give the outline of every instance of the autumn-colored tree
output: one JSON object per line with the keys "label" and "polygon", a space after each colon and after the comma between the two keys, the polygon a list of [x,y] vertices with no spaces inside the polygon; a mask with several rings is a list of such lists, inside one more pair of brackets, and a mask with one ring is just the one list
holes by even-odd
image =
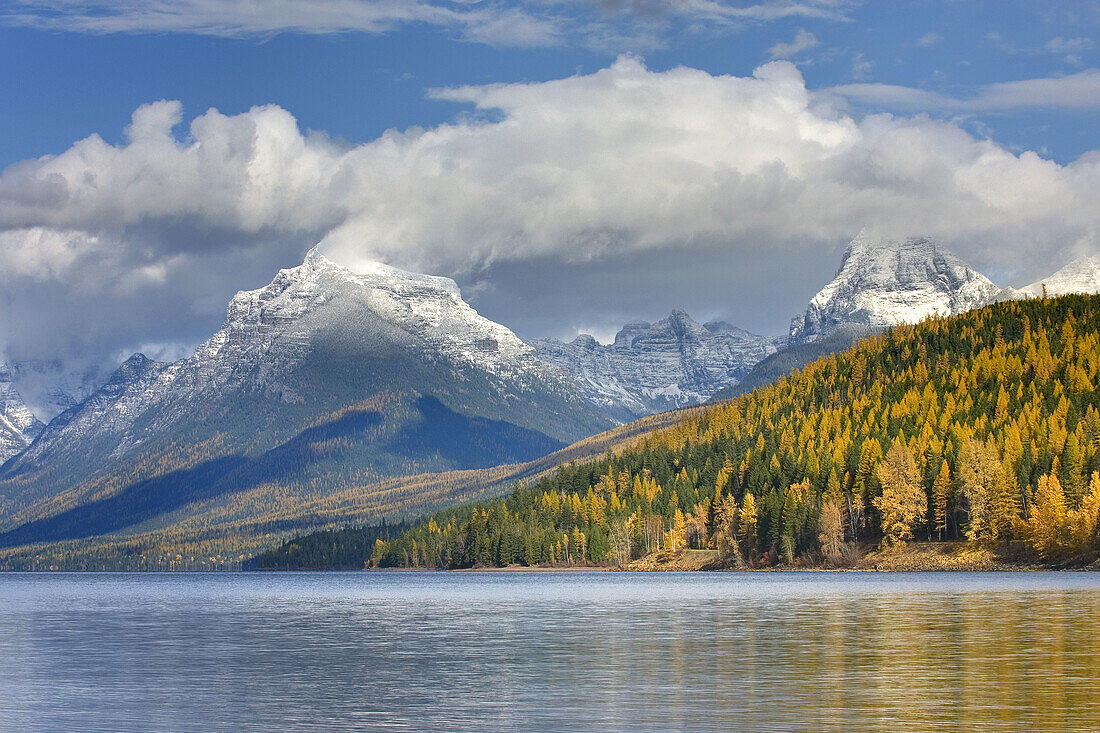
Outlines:
{"label": "autumn-colored tree", "polygon": [[574,526],[569,546],[573,555],[572,561],[576,563],[583,563],[586,558],[587,541],[586,534],[576,526]]}
{"label": "autumn-colored tree", "polygon": [[1075,552],[1085,560],[1089,560],[1096,556],[1100,549],[1097,545],[1097,529],[1100,524],[1100,473],[1092,472],[1087,493],[1083,496],[1079,508],[1071,512],[1071,544]]}
{"label": "autumn-colored tree", "polygon": [[844,527],[840,507],[835,499],[825,500],[822,505],[819,517],[818,527],[819,531],[818,539],[823,555],[828,562],[835,563],[841,558],[844,534]]}
{"label": "autumn-colored tree", "polygon": [[691,514],[686,517],[687,533],[687,540],[689,544],[701,548],[706,541],[708,530],[709,500],[705,503],[696,504]]}
{"label": "autumn-colored tree", "polygon": [[743,559],[750,561],[755,559],[758,544],[757,531],[757,512],[755,495],[746,492],[738,517],[738,541]]}
{"label": "autumn-colored tree", "polygon": [[971,541],[988,540],[994,538],[995,534],[991,521],[993,498],[997,491],[996,483],[1002,468],[996,447],[971,438],[960,449],[958,460],[958,474],[961,484],[962,495],[966,502],[968,517],[967,538]]}
{"label": "autumn-colored tree", "polygon": [[990,538],[1002,542],[1007,542],[1011,540],[1014,525],[1020,516],[1020,495],[1016,479],[1007,463],[1002,462],[1000,468],[995,477],[990,498],[990,514],[989,518],[990,532]]}
{"label": "autumn-colored tree", "polygon": [[627,518],[618,517],[611,522],[608,535],[612,559],[618,567],[624,567],[631,559],[631,533]]}
{"label": "autumn-colored tree", "polygon": [[728,494],[723,499],[720,507],[715,516],[714,537],[716,546],[722,556],[738,554],[737,539],[738,505],[736,499],[732,494]]}
{"label": "autumn-colored tree", "polygon": [[933,515],[934,529],[937,533],[938,539],[942,540],[947,530],[948,507],[952,492],[950,472],[946,461],[942,461],[940,470],[933,486]]}
{"label": "autumn-colored tree", "polygon": [[883,544],[889,546],[899,545],[912,538],[913,526],[926,515],[927,508],[927,497],[921,482],[921,475],[911,452],[903,443],[898,442],[893,445],[877,468],[877,475],[882,487],[882,494],[874,499],[874,504],[882,516]]}
{"label": "autumn-colored tree", "polygon": [[674,552],[680,549],[684,546],[687,528],[687,523],[683,511],[676,507],[670,529],[665,533],[666,540],[665,544],[666,548]]}
{"label": "autumn-colored tree", "polygon": [[1069,521],[1064,492],[1057,476],[1047,475],[1040,478],[1029,518],[1026,524],[1026,532],[1029,544],[1045,559],[1056,560],[1066,553],[1069,542]]}

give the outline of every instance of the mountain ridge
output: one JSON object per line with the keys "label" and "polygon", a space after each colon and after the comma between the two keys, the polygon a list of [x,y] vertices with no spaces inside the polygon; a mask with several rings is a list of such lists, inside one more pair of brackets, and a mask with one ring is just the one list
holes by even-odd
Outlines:
{"label": "mountain ridge", "polygon": [[1091,294],[1100,292],[1100,256],[1085,256],[1074,259],[1052,274],[1021,288],[1017,292],[1026,297],[1041,297],[1045,291],[1050,297],[1074,293]]}
{"label": "mountain ridge", "polygon": [[699,324],[678,308],[657,322],[635,321],[623,325],[611,344],[603,345],[587,334],[578,335],[571,343],[552,339],[536,339],[531,342],[541,358],[568,371],[574,378],[582,395],[615,419],[626,420],[702,402],[719,389],[737,382],[758,361],[776,350],[783,339],[759,336],[721,321]]}
{"label": "mountain ridge", "polygon": [[926,236],[901,239],[874,236],[862,230],[847,246],[835,277],[812,298],[804,311],[792,318],[788,342],[794,344],[815,340],[844,323],[861,324],[872,330],[879,330],[903,323],[916,323],[928,317],[953,315],[993,302],[1001,289],[948,250]]}

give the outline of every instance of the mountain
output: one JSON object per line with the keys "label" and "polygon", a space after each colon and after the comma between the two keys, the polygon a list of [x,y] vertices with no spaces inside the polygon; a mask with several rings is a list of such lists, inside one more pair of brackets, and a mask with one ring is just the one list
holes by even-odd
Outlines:
{"label": "mountain", "polygon": [[759,336],[719,321],[700,325],[682,311],[676,310],[657,323],[635,322],[622,327],[611,345],[602,345],[586,333],[567,343],[554,339],[538,339],[531,342],[540,358],[570,372],[584,397],[617,420],[626,420],[704,401],[721,388],[736,384],[756,363],[776,350],[783,340]]}
{"label": "mountain", "polygon": [[357,273],[328,261],[315,248],[298,267],[281,271],[267,287],[236,294],[229,304],[224,325],[189,358],[168,365],[134,355],[91,398],[57,416],[26,451],[0,469],[0,528],[24,529],[0,538],[0,544],[100,534],[150,520],[196,501],[272,485],[316,495],[387,476],[471,468],[529,460],[609,426],[611,422],[578,396],[567,374],[544,363],[507,328],[483,318],[462,300],[457,286],[449,279],[405,272],[379,264]]}
{"label": "mountain", "polygon": [[862,338],[901,323],[916,323],[932,315],[957,314],[988,303],[1020,297],[998,287],[964,263],[956,256],[927,238],[912,238],[904,240],[874,239],[863,231],[846,247],[837,276],[812,298],[806,310],[793,318],[788,343],[757,363],[738,383],[717,391],[711,399],[718,402],[761,387],[820,357],[845,350]]}
{"label": "mountain", "polygon": [[511,493],[518,482],[525,483],[557,470],[559,465],[587,460],[633,445],[642,434],[677,423],[701,408],[696,407],[656,414],[598,434],[531,461],[467,470],[376,478],[363,482],[348,482],[338,490],[290,491],[281,483],[261,485],[229,494],[200,497],[181,508],[161,514],[152,520],[93,537],[60,537],[45,544],[19,544],[21,537],[65,534],[58,531],[70,518],[87,523],[95,513],[102,515],[120,500],[108,499],[91,508],[83,507],[22,526],[0,537],[0,570],[56,566],[68,570],[237,569],[251,565],[248,559],[289,537],[317,530],[333,530],[352,525],[372,525],[421,517],[445,507]]}
{"label": "mountain", "polygon": [[792,319],[788,341],[794,344],[816,341],[842,324],[858,324],[872,330],[880,330],[902,323],[915,323],[931,316],[947,316],[964,312],[998,299],[999,288],[956,256],[930,239],[921,237],[898,240],[873,237],[861,231],[847,247],[835,278],[812,298],[806,310]]}
{"label": "mountain", "polygon": [[43,424],[31,411],[14,385],[14,373],[9,365],[0,360],[0,465],[24,450],[43,429]]}
{"label": "mountain", "polygon": [[1074,293],[1094,294],[1100,292],[1100,258],[1092,257],[1082,257],[1071,262],[1053,274],[1022,288],[1017,291],[1025,297],[1041,297],[1045,286],[1046,294],[1051,297]]}

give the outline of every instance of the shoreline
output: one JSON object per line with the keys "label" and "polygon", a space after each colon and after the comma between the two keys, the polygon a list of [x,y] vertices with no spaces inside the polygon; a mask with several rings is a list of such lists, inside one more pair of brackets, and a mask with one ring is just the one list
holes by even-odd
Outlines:
{"label": "shoreline", "polygon": [[[522,566],[461,568],[446,570],[456,572],[484,571],[489,572],[622,572],[635,573],[658,572],[770,572],[803,573],[962,572],[1100,572],[1100,563],[1075,566],[1051,566],[1035,563],[1015,562],[1001,559],[989,548],[973,547],[963,542],[919,542],[886,550],[870,549],[850,563],[831,567],[820,565],[786,564],[752,567],[737,564],[732,558],[722,558],[716,550],[680,550],[674,553],[654,553],[632,561],[624,567],[603,565]],[[368,570],[399,570],[403,568],[372,568]],[[405,570],[429,570],[406,567]]]}

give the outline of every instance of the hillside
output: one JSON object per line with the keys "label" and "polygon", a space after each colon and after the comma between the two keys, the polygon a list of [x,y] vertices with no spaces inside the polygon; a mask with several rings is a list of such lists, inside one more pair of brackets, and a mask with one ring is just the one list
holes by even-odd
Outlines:
{"label": "hillside", "polygon": [[420,518],[442,508],[505,495],[519,482],[532,481],[572,462],[582,462],[632,445],[642,435],[672,424],[700,408],[691,408],[647,417],[593,436],[531,461],[476,469],[352,481],[335,491],[322,479],[298,484],[272,480],[237,492],[188,498],[186,502],[149,520],[92,537],[32,542],[0,549],[0,569],[54,568],[79,570],[212,569],[238,569],[248,566],[255,555],[280,545],[289,537],[320,531],[332,531],[350,525],[366,525]]}
{"label": "hillside", "polygon": [[677,424],[650,434],[634,448],[581,465],[567,466],[504,499],[441,512],[422,525],[376,547],[375,564],[449,566],[626,562],[649,553],[713,546],[732,564],[769,565],[776,562],[840,565],[852,561],[860,546],[896,547],[911,539],[964,540],[1007,557],[1036,558],[1050,564],[1085,563],[1096,559],[1100,488],[1100,418],[1095,387],[1100,365],[1100,298],[1074,295],[1054,299],[1004,302],[948,318],[939,317],[862,340],[846,352],[824,357],[765,388],[701,410]]}

